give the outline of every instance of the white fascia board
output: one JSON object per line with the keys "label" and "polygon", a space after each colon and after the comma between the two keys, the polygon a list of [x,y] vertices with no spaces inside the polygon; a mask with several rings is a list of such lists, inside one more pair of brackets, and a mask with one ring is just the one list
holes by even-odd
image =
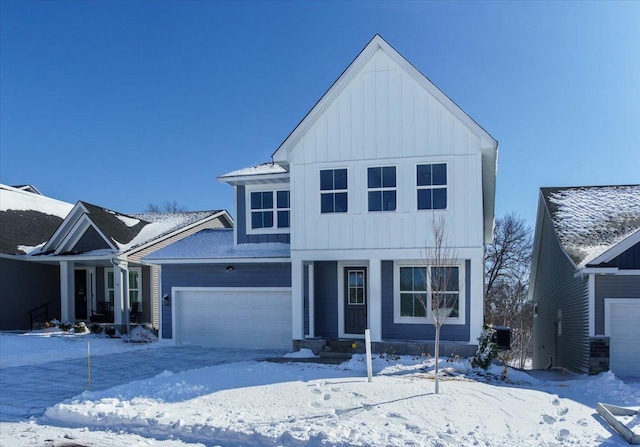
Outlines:
{"label": "white fascia board", "polygon": [[378,50],[382,50],[420,85],[447,109],[480,139],[481,146],[497,151],[498,142],[488,134],[485,130],[439,89],[427,78],[379,35],[375,35],[372,39],[344,71],[272,155],[273,162],[288,162],[288,150],[294,147],[301,138],[337,97]]}
{"label": "white fascia board", "polygon": [[496,145],[496,148],[482,149],[481,162],[482,178],[483,200],[484,237],[485,244],[490,244],[493,240],[493,235],[495,216],[495,201],[496,187],[497,165],[498,149]]}
{"label": "white fascia board", "polygon": [[114,245],[101,231],[88,216],[87,214],[83,214],[75,223],[62,241],[58,244],[54,254],[58,255],[62,252],[72,248],[80,239],[85,233],[89,227],[92,227],[114,252],[119,252],[118,248],[114,246]]}
{"label": "white fascia board", "polygon": [[589,265],[595,265],[603,263],[609,262],[624,252],[640,242],[640,228],[618,243],[611,247],[594,259],[588,262]]}
{"label": "white fascia board", "polygon": [[68,236],[70,232],[72,232],[75,225],[82,216],[89,212],[79,200],[74,206],[67,216],[44,246],[41,251],[44,252],[52,251],[52,247],[58,247]]}
{"label": "white fascia board", "polygon": [[220,217],[227,217],[233,225],[233,221],[225,210],[222,211],[195,222],[189,225],[180,228],[170,233],[160,237],[147,242],[141,245],[124,252],[125,255],[128,256],[132,255],[142,250],[144,250],[169,238],[173,237],[181,233],[192,229],[198,226],[201,226],[211,221]]}
{"label": "white fascia board", "polygon": [[[422,260],[424,257],[424,248],[410,248],[406,249],[369,249],[347,250],[343,249],[335,250],[291,250],[291,259],[297,261],[304,261],[308,262],[317,261],[368,260],[391,260]],[[470,259],[484,259],[484,247],[453,247],[457,254],[456,259],[460,262]]]}
{"label": "white fascia board", "polygon": [[263,174],[247,175],[228,177],[221,176],[217,178],[217,182],[225,182],[234,186],[236,185],[249,184],[289,183],[289,173],[281,173],[279,174]]}
{"label": "white fascia board", "polygon": [[180,259],[149,259],[142,261],[142,264],[147,265],[158,265],[181,264],[229,264],[233,263],[238,264],[254,264],[277,263],[290,263],[292,258],[196,258],[192,259],[186,258]]}
{"label": "white fascia board", "polygon": [[606,275],[629,276],[633,276],[640,275],[640,269],[619,269],[616,267],[592,267],[590,268],[584,268],[575,273],[576,277],[587,274],[589,275],[593,274],[598,275]]}

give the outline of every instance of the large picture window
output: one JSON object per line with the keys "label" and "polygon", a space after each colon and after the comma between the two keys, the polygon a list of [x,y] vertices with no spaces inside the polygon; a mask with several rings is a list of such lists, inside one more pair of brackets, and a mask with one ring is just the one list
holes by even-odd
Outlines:
{"label": "large picture window", "polygon": [[321,205],[321,213],[346,213],[348,210],[348,199],[347,192],[348,188],[347,175],[347,169],[332,169],[328,170],[320,170],[320,177]]}
{"label": "large picture window", "polygon": [[429,164],[417,165],[417,175],[416,179],[417,189],[417,210],[426,210],[447,209],[447,165],[444,163],[437,164]]}
{"label": "large picture window", "polygon": [[368,211],[396,211],[396,167],[391,166],[389,167],[372,167],[368,168],[367,173],[368,201]]}
{"label": "large picture window", "polygon": [[289,190],[279,190],[277,191],[252,191],[250,194],[250,209],[251,229],[289,228],[290,224],[290,194]]}
{"label": "large picture window", "polygon": [[454,322],[460,321],[461,309],[461,303],[460,266],[427,267],[423,266],[399,266],[398,271],[398,282],[396,312],[398,322],[418,322],[412,319],[423,319],[427,316],[425,312],[428,308],[430,318],[436,313]]}

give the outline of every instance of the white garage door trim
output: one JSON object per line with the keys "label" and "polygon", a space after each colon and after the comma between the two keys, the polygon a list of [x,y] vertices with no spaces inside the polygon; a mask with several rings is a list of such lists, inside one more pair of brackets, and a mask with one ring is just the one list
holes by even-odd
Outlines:
{"label": "white garage door trim", "polygon": [[[172,340],[174,344],[180,343],[179,334],[180,329],[177,319],[177,314],[180,307],[181,293],[187,292],[222,293],[245,293],[249,294],[264,293],[276,294],[277,293],[287,293],[291,298],[291,287],[171,287],[171,293],[172,309],[171,313],[172,327]],[[289,339],[292,339],[291,331],[289,327]],[[288,325],[291,326],[291,318],[289,317]]]}
{"label": "white garage door trim", "polygon": [[[605,332],[605,336],[610,337],[610,369],[617,374],[616,367],[621,368],[616,363],[618,360],[617,356],[615,352],[614,342],[611,338],[612,334],[612,324],[611,320],[612,316],[612,310],[611,308],[617,304],[631,304],[640,308],[640,298],[604,298],[605,310],[604,314]],[[625,371],[624,367],[621,371]]]}

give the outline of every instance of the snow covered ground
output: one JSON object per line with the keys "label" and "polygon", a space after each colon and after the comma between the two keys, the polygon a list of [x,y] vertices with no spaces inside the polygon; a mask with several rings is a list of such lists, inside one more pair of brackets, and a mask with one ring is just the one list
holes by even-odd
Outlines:
{"label": "snow covered ground", "polygon": [[[253,360],[245,360],[179,372],[163,372],[153,377],[121,384],[107,389],[84,392],[48,407],[42,414],[17,422],[0,422],[0,445],[15,446],[27,445],[134,446],[170,446],[201,445],[208,446],[391,445],[445,446],[450,445],[524,446],[599,445],[621,446],[628,445],[604,423],[594,410],[597,401],[626,406],[640,406],[640,383],[620,380],[610,373],[592,377],[568,375],[560,381],[538,380],[522,372],[509,369],[504,379],[500,366],[480,373],[471,369],[466,359],[441,363],[446,372],[441,384],[441,395],[433,394],[433,359],[374,357],[374,380],[367,384],[365,363],[362,355],[338,366],[303,363],[271,363]],[[13,369],[14,364],[24,364],[13,348],[5,352],[6,336],[0,334],[1,374]],[[51,340],[51,345],[42,361],[50,363],[57,345],[65,353],[67,347],[54,337],[23,338],[23,352],[29,351],[32,340]],[[124,350],[141,349],[137,345],[106,339],[105,343]],[[624,421],[636,431],[640,428],[640,417]],[[180,348],[175,348],[174,362],[180,363]],[[147,360],[159,351],[147,351]],[[8,420],[0,413],[0,421]],[[28,362],[35,364],[33,355]]]}

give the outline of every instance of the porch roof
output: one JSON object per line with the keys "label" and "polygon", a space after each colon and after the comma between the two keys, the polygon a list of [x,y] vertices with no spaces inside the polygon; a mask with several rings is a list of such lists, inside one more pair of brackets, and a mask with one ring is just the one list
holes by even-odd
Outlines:
{"label": "porch roof", "polygon": [[259,243],[234,245],[234,229],[205,229],[146,256],[142,260],[152,263],[172,263],[190,261],[199,261],[208,260],[212,262],[216,260],[245,259],[257,259],[290,258],[290,244],[278,243]]}

